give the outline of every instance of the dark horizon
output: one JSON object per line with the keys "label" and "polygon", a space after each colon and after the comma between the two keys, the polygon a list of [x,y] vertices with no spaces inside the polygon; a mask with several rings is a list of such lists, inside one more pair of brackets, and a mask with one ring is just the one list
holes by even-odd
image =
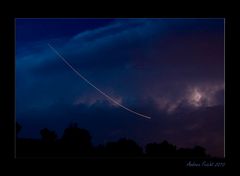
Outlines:
{"label": "dark horizon", "polygon": [[188,158],[195,159],[223,159],[223,158],[215,156],[210,155],[203,146],[196,145],[191,148],[180,148],[174,144],[170,143],[166,140],[159,142],[155,142],[149,143],[144,146],[140,146],[137,142],[131,139],[127,138],[121,138],[115,141],[109,141],[103,144],[94,145],[92,142],[92,137],[88,130],[81,128],[79,128],[77,123],[68,124],[70,125],[65,128],[63,136],[60,139],[55,132],[46,128],[41,129],[40,133],[41,135],[41,139],[25,138],[18,137],[18,133],[21,131],[22,127],[19,123],[16,123],[16,130],[17,134],[16,141],[16,157],[33,158],[39,157],[62,158],[62,157],[73,158],[93,157],[108,158],[116,157],[127,158],[135,157],[142,158],[173,158],[184,159]]}
{"label": "dark horizon", "polygon": [[[94,144],[101,144],[121,138],[131,138],[141,146],[154,142],[159,142],[166,140],[180,147],[189,148],[198,145],[203,146],[212,156],[224,157],[224,89],[225,85],[224,74],[224,19],[118,19],[18,19],[16,21],[16,119],[23,127],[18,137],[40,139],[40,129],[45,128],[56,131],[59,138],[63,135],[64,127],[73,122],[77,122],[81,128],[87,129],[91,133]],[[97,87],[118,102],[132,110],[151,117],[151,119],[145,119],[137,116],[112,103],[81,79],[47,46],[49,42],[83,75]]]}

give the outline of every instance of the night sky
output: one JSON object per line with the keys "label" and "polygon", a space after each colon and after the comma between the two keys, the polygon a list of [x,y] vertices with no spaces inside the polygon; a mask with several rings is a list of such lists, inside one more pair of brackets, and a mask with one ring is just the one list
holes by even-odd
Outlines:
{"label": "night sky", "polygon": [[[223,157],[224,153],[224,19],[16,19],[16,119],[23,127],[19,136],[33,138],[40,138],[40,130],[45,127],[56,131],[60,138],[64,130],[71,122],[77,122],[79,127],[87,129],[91,133],[94,145],[116,140],[122,137],[131,138],[141,145],[153,142],[160,142],[166,140],[180,147],[191,147],[198,145],[204,146],[211,155]],[[48,47],[48,43],[55,47],[76,69],[97,87],[123,105],[135,111],[153,117],[149,120],[131,113],[111,102],[80,78]]]}

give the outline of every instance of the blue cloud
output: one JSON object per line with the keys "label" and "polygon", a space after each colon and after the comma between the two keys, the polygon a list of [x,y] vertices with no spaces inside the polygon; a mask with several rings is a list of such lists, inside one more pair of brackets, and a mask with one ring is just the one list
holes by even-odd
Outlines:
{"label": "blue cloud", "polygon": [[[102,137],[108,133],[117,129],[119,134],[126,134],[141,138],[141,130],[146,131],[152,129],[146,135],[148,140],[164,137],[168,127],[172,129],[171,123],[163,118],[170,118],[174,115],[166,113],[173,109],[183,111],[196,109],[191,106],[192,89],[197,87],[204,97],[210,97],[206,101],[214,101],[214,105],[223,104],[224,84],[224,47],[223,19],[217,19],[199,20],[195,19],[188,20],[170,19],[116,19],[90,29],[80,30],[80,24],[78,28],[80,32],[72,31],[67,35],[60,35],[53,37],[48,36],[39,39],[28,37],[28,42],[24,44],[18,41],[16,48],[16,101],[17,119],[29,127],[34,124],[30,131],[42,127],[55,127],[59,132],[72,120],[78,120],[83,127],[97,131],[103,130]],[[154,116],[154,121],[147,124],[140,119],[138,120],[130,114],[126,113],[106,102],[104,98],[78,77],[52,52],[46,43],[51,43],[76,69],[102,90],[114,97],[121,99],[123,104],[139,111]],[[131,128],[126,131],[128,124]],[[82,102],[76,106],[75,102]],[[155,136],[155,132],[162,133]],[[189,118],[184,123],[188,124]],[[16,30],[23,30],[21,27]],[[104,130],[107,125],[108,130]],[[159,127],[163,130],[158,131]]]}

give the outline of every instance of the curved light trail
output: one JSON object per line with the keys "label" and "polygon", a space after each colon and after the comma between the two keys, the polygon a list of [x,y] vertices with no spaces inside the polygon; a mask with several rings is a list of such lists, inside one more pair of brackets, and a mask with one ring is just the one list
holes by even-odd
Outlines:
{"label": "curved light trail", "polygon": [[55,48],[48,43],[48,45],[54,52],[55,53],[60,57],[65,64],[69,67],[81,78],[87,83],[94,88],[100,93],[104,96],[109,100],[117,105],[121,107],[129,112],[130,112],[141,117],[148,118],[146,119],[150,119],[152,118],[148,116],[137,112],[128,108],[123,105],[119,103],[111,97],[102,91],[94,85],[82,75],[64,58]]}

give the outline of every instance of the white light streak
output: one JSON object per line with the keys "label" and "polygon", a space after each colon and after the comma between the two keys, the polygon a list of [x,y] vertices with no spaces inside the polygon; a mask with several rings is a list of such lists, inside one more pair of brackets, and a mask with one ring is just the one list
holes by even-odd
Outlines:
{"label": "white light streak", "polygon": [[54,52],[55,53],[60,57],[65,64],[69,67],[81,78],[87,83],[94,88],[100,93],[104,96],[109,100],[127,111],[139,116],[142,117],[149,119],[150,119],[152,118],[148,116],[137,112],[126,107],[118,102],[108,95],[98,88],[87,79],[74,68],[60,53],[52,46],[48,43],[48,45]]}

